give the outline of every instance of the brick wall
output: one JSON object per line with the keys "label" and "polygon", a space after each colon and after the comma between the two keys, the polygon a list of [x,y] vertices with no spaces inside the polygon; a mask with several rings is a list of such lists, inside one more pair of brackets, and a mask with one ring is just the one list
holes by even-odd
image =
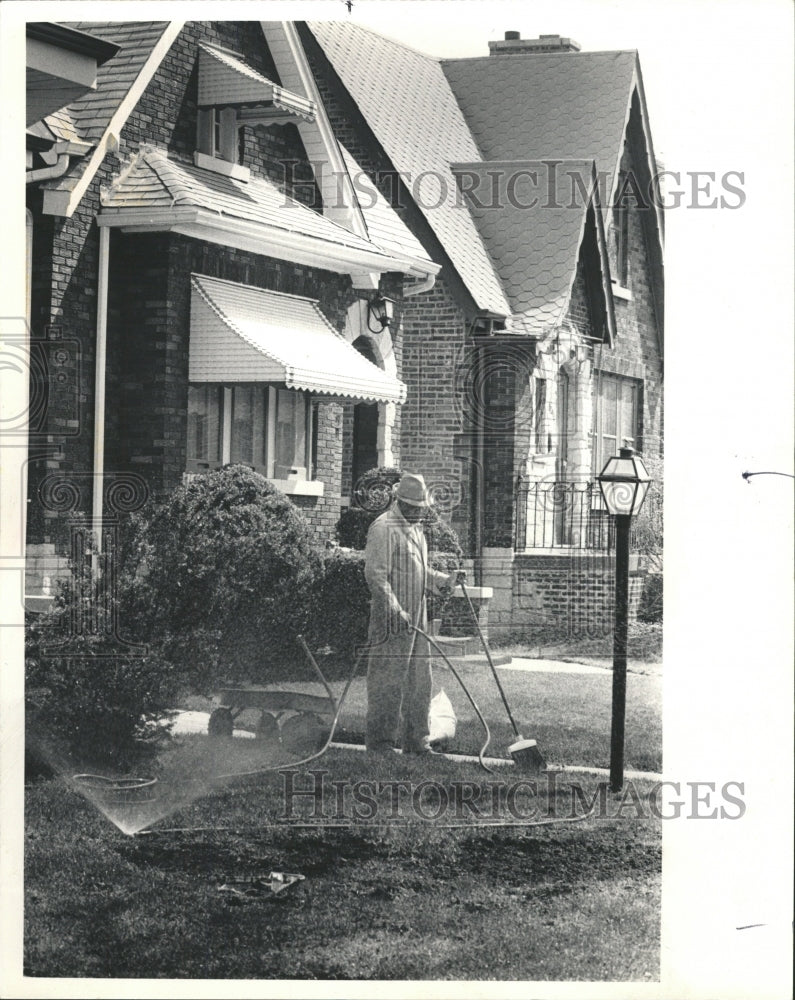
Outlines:
{"label": "brick wall", "polygon": [[[513,604],[511,627],[554,626],[571,637],[604,635],[612,632],[614,621],[615,566],[613,557],[586,553],[575,555],[552,555],[545,552],[517,555],[513,564]],[[630,570],[629,593],[629,619],[634,620],[637,613],[646,572],[636,566]]]}
{"label": "brick wall", "polygon": [[[227,22],[188,22],[175,40],[122,131],[122,138],[129,148],[122,147],[122,158],[126,152],[134,153],[138,142],[144,140],[168,150],[170,155],[192,159],[196,146],[196,119],[198,88],[197,43],[201,41],[218,44],[241,54],[247,63],[274,82],[280,82],[258,21],[231,21]],[[267,177],[292,196],[317,208],[322,204],[296,127],[291,124],[284,126],[248,126],[244,128],[244,163],[254,175]]]}
{"label": "brick wall", "polygon": [[[613,347],[597,347],[594,354],[595,378],[602,372],[642,380],[641,450],[647,466],[655,479],[661,479],[663,447],[662,435],[663,375],[662,352],[655,313],[646,230],[647,221],[644,217],[649,210],[633,206],[630,198],[629,223],[629,273],[628,282],[631,300],[615,296],[617,336]],[[632,144],[626,143],[622,157],[621,169],[634,174],[637,167]],[[611,257],[611,268],[615,268],[615,243],[609,238],[608,246]],[[630,132],[635,123],[631,119]]]}
{"label": "brick wall", "polygon": [[[347,308],[356,295],[349,278],[184,237],[167,234],[114,234],[111,255],[112,265],[109,304],[108,404],[108,464],[123,469],[131,468],[145,477],[154,493],[166,493],[180,483],[186,464],[188,364],[189,360],[191,273],[201,273],[286,293],[315,296],[329,319],[341,329]],[[339,516],[342,445],[342,405],[317,399],[317,478],[325,482],[325,496],[294,498],[320,533],[330,533]]]}
{"label": "brick wall", "polygon": [[[52,337],[59,338],[57,372],[52,366],[44,436],[52,456],[30,466],[29,482],[31,543],[57,542],[61,551],[68,543],[68,526],[60,511],[44,509],[37,494],[43,477],[53,472],[71,477],[81,490],[77,510],[90,512],[92,471],[96,301],[99,238],[95,218],[100,209],[100,188],[108,187],[145,141],[165,149],[173,156],[191,163],[196,143],[197,41],[211,41],[242,53],[244,59],[270,79],[279,81],[257,21],[188,23],[180,33],[121,131],[119,153],[106,156],[72,218],[42,217],[40,191],[26,192],[35,218],[31,332],[48,356],[56,351]],[[348,278],[250,254],[159,235],[136,236],[114,233],[111,238],[106,449],[107,470],[134,469],[158,492],[173,487],[184,471],[187,385],[187,327],[190,269],[291,293],[318,297],[325,314],[341,330],[347,307],[355,296]],[[297,130],[292,125],[245,128],[244,161],[255,175],[266,176],[300,200],[318,208],[320,199]],[[325,530],[337,520],[339,504],[338,473],[331,473],[341,447],[338,404],[319,404],[319,449],[329,479],[325,497],[306,501],[314,522]]]}
{"label": "brick wall", "polygon": [[588,295],[582,257],[578,262],[568,310],[568,317],[584,336],[592,336],[592,325]]}
{"label": "brick wall", "polygon": [[472,363],[472,353],[467,344],[467,333],[475,306],[424,216],[393,173],[393,166],[355,104],[350,98],[310,32],[301,29],[301,38],[334,132],[425,248],[432,259],[443,267],[431,291],[404,300],[396,311],[396,352],[399,373],[409,389],[406,403],[398,411],[393,438],[393,450],[401,468],[422,473],[430,484],[437,488],[436,497],[440,512],[449,519],[465,548],[471,544],[471,529],[474,444],[471,423],[464,418],[466,403],[462,374]]}
{"label": "brick wall", "polygon": [[465,522],[469,489],[469,476],[465,461],[470,453],[471,430],[465,423],[462,377],[471,363],[471,353],[464,349],[465,320],[463,310],[455,303],[444,279],[438,279],[432,290],[419,296],[405,300],[402,312],[403,352],[402,376],[408,388],[406,401],[402,409],[401,438],[402,465],[405,469],[421,473],[434,490],[440,510],[460,533]]}

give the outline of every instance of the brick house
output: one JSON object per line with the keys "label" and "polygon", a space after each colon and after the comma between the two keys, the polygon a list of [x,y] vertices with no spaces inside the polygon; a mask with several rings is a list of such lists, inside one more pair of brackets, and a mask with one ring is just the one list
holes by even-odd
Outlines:
{"label": "brick house", "polygon": [[[405,397],[398,326],[383,323],[386,297],[399,303],[405,290],[428,281],[439,269],[384,199],[372,190],[366,199],[351,184],[360,167],[333,137],[294,24],[252,21],[103,23],[38,26],[104,58],[81,90],[60,93],[51,79],[49,102],[38,106],[29,92],[27,202],[32,370],[28,495],[26,594],[46,594],[48,581],[63,571],[77,528],[109,523],[151,494],[165,494],[188,476],[234,461],[251,465],[277,484],[306,514],[320,535],[329,537],[340,514],[344,444],[349,475],[356,464],[349,439],[357,429],[358,465],[399,461],[400,405]],[[360,408],[362,428],[342,427]]]}
{"label": "brick house", "polygon": [[[438,60],[348,22],[316,22],[298,28],[336,134],[386,196],[441,269],[431,292],[405,302],[402,313],[403,377],[410,389],[402,414],[401,456],[405,467],[424,471],[470,552],[478,581],[494,588],[490,621],[511,628],[554,621],[574,631],[602,629],[610,620],[612,594],[611,532],[593,478],[623,443],[641,452],[662,493],[663,230],[652,143],[638,55],[633,51],[582,53],[576,42],[553,35],[527,41],[511,31],[482,58]],[[631,593],[637,602],[645,570],[636,559]]]}
{"label": "brick house", "polygon": [[[464,544],[477,582],[495,589],[489,618],[497,625],[522,627],[554,620],[576,630],[609,621],[612,563],[609,526],[593,487],[593,476],[622,442],[634,444],[659,480],[662,460],[662,226],[640,66],[636,52],[586,53],[559,37],[491,43],[487,58],[434,60],[350,22],[81,23],[67,28],[119,49],[97,69],[96,88],[29,124],[28,222],[31,245],[30,322],[40,417],[32,423],[28,491],[29,594],[62,567],[74,518],[111,517],[120,495],[172,490],[184,477],[236,460],[257,467],[303,508],[321,535],[328,537],[360,474],[376,463],[422,471]],[[394,301],[395,315],[387,326],[374,306]],[[63,173],[41,179],[57,155]]]}

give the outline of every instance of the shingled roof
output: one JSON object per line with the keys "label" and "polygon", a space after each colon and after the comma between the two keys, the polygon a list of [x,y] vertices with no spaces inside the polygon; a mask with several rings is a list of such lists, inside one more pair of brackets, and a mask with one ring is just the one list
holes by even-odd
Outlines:
{"label": "shingled roof", "polygon": [[388,251],[413,258],[432,265],[432,261],[420,242],[403,222],[346,148],[340,143],[340,148],[349,174],[353,180],[369,237],[374,243]]}
{"label": "shingled roof", "polygon": [[541,337],[564,320],[567,311],[584,231],[587,211],[594,201],[599,205],[593,160],[568,160],[551,167],[544,161],[491,161],[452,165],[469,208],[500,275],[514,314],[512,331]]}
{"label": "shingled roof", "polygon": [[596,161],[597,171],[607,176],[608,183],[602,187],[603,213],[609,210],[609,198],[620,159],[638,61],[636,51],[533,53],[446,60],[441,65],[484,160],[527,160],[587,158]]}
{"label": "shingled roof", "polygon": [[73,22],[66,25],[112,42],[120,46],[120,51],[97,70],[97,87],[69,106],[68,113],[80,138],[88,142],[95,143],[101,138],[113,115],[128,92],[168,25],[166,21],[154,22]]}
{"label": "shingled roof", "polygon": [[[636,51],[528,53],[440,61],[354,24],[339,21],[310,23],[309,27],[394,166],[414,178],[428,170],[448,184],[451,173],[466,169],[485,182],[489,170],[516,167],[545,169],[553,159],[576,171],[591,172],[595,162],[601,198],[597,199],[604,225],[597,228],[597,239],[602,242],[635,90],[640,92],[641,112],[645,119],[639,63]],[[548,208],[530,214],[505,199],[507,178],[501,177],[502,197],[497,205],[485,208],[466,195],[465,208],[459,198],[448,196],[431,210],[418,203],[478,306],[513,316],[512,329],[535,333],[562,318],[571,292],[583,229],[584,209],[578,212]],[[653,156],[647,134],[648,156]]]}
{"label": "shingled roof", "polygon": [[301,235],[332,245],[368,252],[382,257],[386,269],[402,269],[403,263],[413,264],[420,272],[433,273],[437,269],[420,245],[403,226],[385,202],[378,209],[365,211],[371,239],[364,239],[288,196],[267,178],[252,177],[245,182],[170,158],[164,150],[145,144],[109,190],[102,192],[103,215],[107,221],[117,216],[121,222],[133,210],[149,210],[153,221],[157,210],[190,207],[208,211],[216,216]]}
{"label": "shingled roof", "polygon": [[469,212],[456,205],[456,185],[450,162],[480,159],[479,151],[438,61],[353,23],[333,22],[311,22],[309,26],[329,60],[396,168],[404,174],[410,188],[420,175],[429,172],[440,179],[442,187],[419,198],[417,202],[480,310],[508,316],[510,307],[492,263]]}

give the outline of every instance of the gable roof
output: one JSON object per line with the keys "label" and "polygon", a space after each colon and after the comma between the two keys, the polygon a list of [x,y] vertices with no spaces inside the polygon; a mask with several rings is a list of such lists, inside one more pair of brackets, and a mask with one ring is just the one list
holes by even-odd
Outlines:
{"label": "gable roof", "polygon": [[603,213],[608,211],[614,178],[620,162],[637,64],[636,51],[605,52],[527,53],[441,61],[443,69],[484,160],[530,160],[585,158],[596,161],[597,173],[607,174],[608,183],[600,186]]}
{"label": "gable roof", "polygon": [[585,157],[596,161],[603,226],[607,228],[618,181],[624,142],[634,134],[629,116],[637,114],[636,146],[638,178],[643,190],[653,192],[648,210],[641,213],[647,240],[655,314],[660,334],[664,325],[663,256],[663,215],[657,185],[657,170],[639,59],[636,50],[617,51],[548,53],[524,52],[445,61],[441,64],[484,159],[561,159]]}
{"label": "gable roof", "polygon": [[[409,189],[480,310],[506,316],[511,310],[492,263],[470,214],[455,202],[456,183],[450,166],[451,162],[480,159],[480,153],[443,72],[439,61],[350,22],[311,22],[309,26],[332,65],[395,167],[402,172]],[[418,197],[417,183],[423,174],[428,182]]]}
{"label": "gable roof", "polygon": [[92,154],[74,163],[65,176],[44,184],[44,212],[70,216],[75,210],[103,159],[112,136],[120,131],[183,25],[180,21],[162,22],[73,22],[69,26],[110,41],[119,46],[119,52],[97,70],[97,88],[68,106],[58,121],[44,120],[56,135],[66,128],[75,133],[77,138],[95,147]]}
{"label": "gable roof", "polygon": [[[599,204],[593,160],[568,160],[550,169],[546,161],[525,161],[478,162],[452,165],[466,201],[499,274],[512,308],[511,330],[539,337],[562,322],[567,312],[589,208]],[[597,227],[597,242],[602,235]]]}
{"label": "gable roof", "polygon": [[120,50],[114,57],[98,69],[96,89],[69,105],[69,114],[81,139],[90,142],[96,142],[101,138],[119,104],[129,91],[133,83],[167,27],[168,21],[154,22],[74,22],[66,25],[90,34],[97,36],[119,45]]}
{"label": "gable roof", "polygon": [[[308,23],[324,53],[396,169],[411,179],[427,173],[439,178],[443,189],[449,185],[453,165],[509,161],[595,161],[600,193],[598,239],[603,240],[634,100],[638,102],[647,173],[654,175],[654,158],[638,57],[635,50],[607,52],[525,53],[440,61],[347,21]],[[440,201],[427,208],[413,189],[413,195],[478,306],[491,309],[508,316],[524,298],[514,282],[521,267],[517,254],[535,254],[526,242],[522,250],[512,244],[522,224],[505,204],[488,220],[469,197],[463,202],[448,189]],[[661,299],[662,221],[658,203],[646,224],[652,237],[651,255],[656,297]],[[554,239],[563,239],[573,281],[577,258],[569,253],[568,226],[552,216],[535,226],[540,240],[552,226]],[[558,290],[540,272],[535,274],[548,295],[548,314],[556,314]],[[474,222],[479,237],[476,243],[471,237]],[[563,258],[553,261],[556,276]],[[604,265],[604,246],[598,248]]]}

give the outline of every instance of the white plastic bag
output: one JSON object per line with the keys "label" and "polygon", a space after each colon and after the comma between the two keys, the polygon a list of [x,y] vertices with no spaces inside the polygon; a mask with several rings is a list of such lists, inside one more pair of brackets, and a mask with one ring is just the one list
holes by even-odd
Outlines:
{"label": "white plastic bag", "polygon": [[444,690],[440,690],[432,699],[429,714],[430,743],[447,742],[455,736],[456,726],[456,716],[453,706]]}

